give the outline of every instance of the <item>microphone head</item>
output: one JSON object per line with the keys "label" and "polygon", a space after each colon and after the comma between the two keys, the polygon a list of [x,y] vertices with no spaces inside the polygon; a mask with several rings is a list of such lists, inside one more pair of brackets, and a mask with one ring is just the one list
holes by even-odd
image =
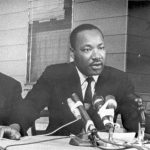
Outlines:
{"label": "microphone head", "polygon": [[117,107],[117,103],[114,96],[110,95],[109,95],[105,97],[105,99],[108,104],[107,108],[111,108],[116,109]]}
{"label": "microphone head", "polygon": [[127,96],[128,102],[132,103],[133,104],[138,106],[143,104],[143,101],[141,97],[135,94],[132,93]]}
{"label": "microphone head", "polygon": [[75,102],[80,101],[79,96],[75,93],[73,93],[72,96],[72,100]]}
{"label": "microphone head", "polygon": [[105,102],[103,97],[102,96],[94,95],[93,98],[93,105],[94,109],[98,110],[97,111],[103,106],[104,102]]}
{"label": "microphone head", "polygon": [[68,107],[69,105],[70,110],[76,119],[81,119],[81,115],[78,109],[77,107],[76,109],[75,102],[70,98],[68,98],[67,101]]}

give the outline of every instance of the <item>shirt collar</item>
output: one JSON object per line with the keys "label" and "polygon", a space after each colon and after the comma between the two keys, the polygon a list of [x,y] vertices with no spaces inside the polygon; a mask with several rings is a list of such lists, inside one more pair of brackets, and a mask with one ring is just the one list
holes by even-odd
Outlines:
{"label": "shirt collar", "polygon": [[[87,76],[80,72],[80,71],[76,65],[76,68],[79,75],[81,85],[82,87],[82,85],[86,80]],[[99,75],[96,75],[92,76],[95,82],[96,83],[98,79]]]}

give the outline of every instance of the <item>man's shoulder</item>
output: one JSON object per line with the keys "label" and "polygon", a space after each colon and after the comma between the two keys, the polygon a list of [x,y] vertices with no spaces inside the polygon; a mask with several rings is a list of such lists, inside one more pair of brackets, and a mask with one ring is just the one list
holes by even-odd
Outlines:
{"label": "man's shoulder", "polygon": [[18,84],[20,84],[19,81],[18,81],[12,77],[9,76],[0,72],[0,84],[2,84],[6,86],[8,85],[8,86],[16,84],[20,85]]}
{"label": "man's shoulder", "polygon": [[113,67],[109,66],[105,66],[104,71],[105,72],[110,75],[113,76],[121,77],[126,76],[127,76],[127,73],[123,71]]}
{"label": "man's shoulder", "polygon": [[70,74],[75,68],[73,64],[71,63],[64,63],[60,64],[56,64],[47,66],[43,74],[44,75],[55,78],[59,77],[58,78],[63,76],[67,76],[70,75]]}
{"label": "man's shoulder", "polygon": [[0,80],[4,81],[13,82],[19,82],[17,80],[12,77],[0,72]]}
{"label": "man's shoulder", "polygon": [[105,69],[108,70],[115,72],[121,73],[125,73],[125,72],[119,69],[109,66],[105,66]]}
{"label": "man's shoulder", "polygon": [[68,67],[72,66],[72,63],[62,63],[58,64],[55,64],[47,66],[46,69],[60,70],[61,69],[68,69]]}

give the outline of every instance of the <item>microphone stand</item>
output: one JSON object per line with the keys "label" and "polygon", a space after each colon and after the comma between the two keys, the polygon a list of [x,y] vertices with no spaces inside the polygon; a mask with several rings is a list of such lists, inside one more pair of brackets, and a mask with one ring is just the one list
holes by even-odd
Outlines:
{"label": "microphone stand", "polygon": [[109,135],[108,136],[108,144],[107,142],[105,146],[109,148],[110,147],[112,147],[112,144],[110,143],[113,143],[113,136],[114,130],[114,126],[113,122],[110,122],[105,125],[106,132],[107,130]]}
{"label": "microphone stand", "polygon": [[91,142],[91,144],[95,147],[99,146],[98,142],[97,142],[99,139],[97,132],[96,128],[95,130],[94,128],[90,133],[90,135],[88,137]]}
{"label": "microphone stand", "polygon": [[138,127],[138,135],[137,139],[139,139],[137,141],[139,145],[142,145],[144,141],[145,129],[145,114],[144,109],[145,111],[144,106],[142,102],[142,99],[141,98],[137,98],[136,101],[138,105],[139,115],[140,121]]}
{"label": "microphone stand", "polygon": [[113,140],[113,136],[114,128],[111,124],[111,126],[109,130],[109,139],[108,140],[112,142]]}
{"label": "microphone stand", "polygon": [[134,103],[134,106],[135,104],[138,110],[139,119],[138,130],[138,135],[136,143],[140,144],[138,145],[143,145],[144,141],[145,129],[145,109],[144,107],[142,98],[135,94],[129,94],[128,97],[129,101],[133,103]]}

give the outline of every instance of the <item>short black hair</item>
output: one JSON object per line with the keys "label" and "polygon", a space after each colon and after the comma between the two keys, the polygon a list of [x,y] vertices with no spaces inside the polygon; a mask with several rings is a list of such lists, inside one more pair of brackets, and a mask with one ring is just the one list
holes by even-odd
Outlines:
{"label": "short black hair", "polygon": [[95,29],[99,31],[104,39],[104,36],[101,30],[96,26],[92,24],[82,24],[78,26],[74,29],[73,30],[70,35],[70,42],[71,48],[73,48],[74,50],[75,46],[75,42],[77,34],[82,31],[87,30],[91,30]]}

